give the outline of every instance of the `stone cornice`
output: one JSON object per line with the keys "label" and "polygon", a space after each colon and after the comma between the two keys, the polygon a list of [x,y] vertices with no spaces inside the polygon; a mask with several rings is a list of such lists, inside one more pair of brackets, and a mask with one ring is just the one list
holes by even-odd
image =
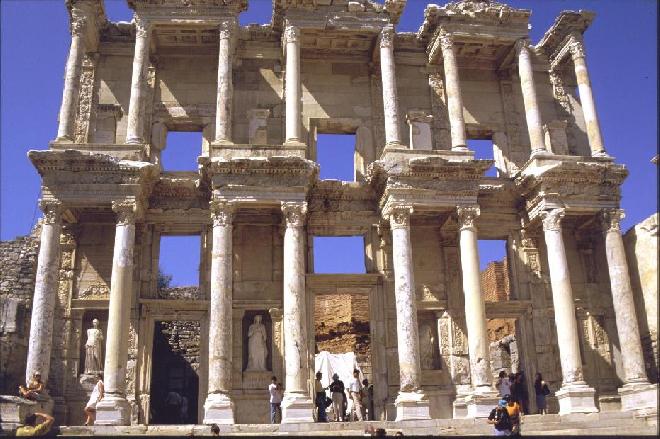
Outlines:
{"label": "stone cornice", "polygon": [[554,23],[546,32],[536,47],[545,54],[553,65],[560,61],[565,54],[563,50],[566,44],[568,37],[573,33],[583,34],[593,21],[596,13],[589,11],[579,10],[581,11],[564,11],[556,18]]}
{"label": "stone cornice", "polygon": [[235,13],[239,13],[247,10],[248,4],[248,0],[127,0],[128,6],[135,11],[154,9],[181,9],[190,11],[191,14],[215,10],[227,10]]}
{"label": "stone cornice", "polygon": [[66,172],[98,172],[115,173],[148,176],[155,177],[157,173],[156,169],[156,165],[146,162],[124,160],[120,160],[111,156],[103,154],[86,153],[73,150],[56,151],[54,150],[30,150],[27,155],[42,177],[51,172],[65,171]]}
{"label": "stone cornice", "polygon": [[283,175],[303,175],[309,177],[310,184],[318,172],[318,165],[312,161],[296,157],[281,157],[260,158],[242,158],[240,157],[231,159],[213,158],[202,164],[206,171],[209,175],[220,174],[245,174],[249,175],[258,174]]}

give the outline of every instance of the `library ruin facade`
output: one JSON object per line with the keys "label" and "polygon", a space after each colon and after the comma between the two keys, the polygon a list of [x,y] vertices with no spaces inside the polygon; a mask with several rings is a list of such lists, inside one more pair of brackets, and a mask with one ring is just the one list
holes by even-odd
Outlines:
{"label": "library ruin facade", "polygon": [[[594,16],[589,12],[563,11],[536,46],[528,40],[530,12],[492,1],[462,1],[426,7],[421,27],[415,33],[395,32],[407,0],[274,0],[271,24],[240,26],[237,18],[248,8],[247,0],[127,0],[135,15],[131,23],[107,21],[102,0],[67,0],[72,34],[57,136],[48,149],[28,152],[42,179],[42,218],[25,378],[39,370],[48,384],[60,424],[80,424],[90,389],[86,350],[89,329],[98,325],[103,335],[104,399],[98,403],[97,425],[153,424],[164,389],[154,387],[154,376],[172,372],[160,381],[191,387],[188,423],[268,423],[267,387],[273,374],[284,382],[283,422],[313,421],[314,298],[319,295],[358,294],[368,297],[370,372],[377,420],[483,417],[497,401],[487,333],[487,319],[515,319],[519,361],[528,376],[528,393],[533,396],[532,377],[539,371],[556,392],[549,403],[562,414],[655,408],[658,376],[648,378],[621,232],[620,188],[628,170],[608,155],[601,136],[582,39]],[[201,237],[199,286],[188,288],[159,288],[159,245],[162,236],[193,235]],[[313,274],[313,236],[363,236],[366,274]],[[355,135],[354,181],[320,180],[316,140],[323,134]],[[478,239],[506,241],[508,292],[503,300],[485,301],[480,282]],[[201,131],[196,172],[169,172],[161,160],[169,132]],[[470,140],[492,140],[493,160],[476,159]],[[181,368],[157,353],[164,342],[188,361]],[[497,176],[484,175],[494,165]]]}

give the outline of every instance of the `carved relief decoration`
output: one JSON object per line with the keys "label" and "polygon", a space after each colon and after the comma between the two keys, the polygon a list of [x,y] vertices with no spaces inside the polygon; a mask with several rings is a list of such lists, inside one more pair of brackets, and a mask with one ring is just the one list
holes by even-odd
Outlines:
{"label": "carved relief decoration", "polygon": [[476,230],[475,222],[477,218],[480,214],[480,210],[479,206],[475,205],[473,206],[458,206],[457,209],[459,226],[461,230]]}
{"label": "carved relief decoration", "polygon": [[392,230],[402,228],[408,228],[410,224],[410,218],[413,212],[412,206],[395,206],[397,207],[390,208],[388,213],[390,221],[390,227]]}
{"label": "carved relief decoration", "polygon": [[53,225],[61,223],[61,214],[63,210],[63,206],[59,201],[49,200],[39,200],[39,206],[43,213],[43,224]]}
{"label": "carved relief decoration", "polygon": [[135,224],[136,219],[137,215],[137,203],[132,201],[112,201],[112,209],[117,215],[117,225],[130,225]]}
{"label": "carved relief decoration", "polygon": [[543,231],[561,231],[561,221],[565,214],[565,209],[561,208],[556,208],[558,209],[554,209],[542,212],[541,215],[543,226]]}
{"label": "carved relief decoration", "polygon": [[281,207],[287,227],[304,227],[307,211],[307,202],[282,202]]}
{"label": "carved relief decoration", "polygon": [[557,70],[550,70],[549,78],[553,88],[553,94],[555,99],[562,109],[568,113],[572,115],[573,109],[568,93],[565,89],[561,72]]}
{"label": "carved relief decoration", "polygon": [[625,214],[623,209],[606,209],[601,212],[602,225],[604,233],[612,232],[621,233],[620,222],[625,218]]}
{"label": "carved relief decoration", "polygon": [[233,205],[229,203],[215,200],[212,200],[209,205],[211,211],[211,215],[214,227],[225,227],[232,226],[233,216],[234,210],[235,210]]}
{"label": "carved relief decoration", "polygon": [[383,28],[382,33],[381,31],[380,46],[382,48],[393,48],[395,33],[393,27],[387,27]]}
{"label": "carved relief decoration", "polygon": [[93,108],[96,108],[95,83],[95,75],[98,58],[97,54],[86,54],[83,60],[80,78],[80,84],[79,105],[75,131],[75,143],[88,143],[90,140],[90,135],[93,116]]}
{"label": "carved relief decoration", "polygon": [[298,27],[289,25],[285,29],[284,33],[284,37],[285,43],[298,43],[300,39],[300,30]]}

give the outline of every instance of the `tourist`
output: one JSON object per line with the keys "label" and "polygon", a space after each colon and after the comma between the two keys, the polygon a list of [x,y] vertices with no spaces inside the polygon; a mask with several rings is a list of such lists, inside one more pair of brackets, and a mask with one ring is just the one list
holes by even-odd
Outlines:
{"label": "tourist", "polygon": [[365,378],[362,382],[363,388],[363,418],[366,420],[373,420],[373,385],[369,385],[368,379]]}
{"label": "tourist", "polygon": [[338,374],[336,373],[332,375],[333,381],[329,386],[329,389],[331,393],[332,404],[334,416],[334,421],[345,421],[344,410],[344,391],[345,387],[343,382],[339,378]]}
{"label": "tourist", "polygon": [[85,426],[93,425],[94,420],[96,411],[96,406],[99,401],[103,398],[104,392],[103,376],[100,373],[96,375],[97,381],[93,389],[90,397],[84,409],[86,417]]}
{"label": "tourist", "polygon": [[349,385],[349,390],[352,402],[353,402],[353,409],[356,416],[359,421],[363,421],[362,404],[362,384],[359,379],[359,372],[356,368],[353,372],[353,378]]}
{"label": "tourist", "polygon": [[516,401],[519,403],[522,413],[529,413],[529,397],[526,384],[526,380],[525,376],[524,371],[520,370],[516,375],[516,384],[515,388],[516,392]]}
{"label": "tourist", "polygon": [[20,385],[19,388],[19,394],[24,398],[31,400],[42,400],[46,399],[45,390],[45,385],[41,379],[41,375],[38,371],[34,373],[32,379],[27,383],[27,387]]}
{"label": "tourist", "polygon": [[507,436],[511,434],[511,424],[509,418],[508,413],[506,409],[507,401],[503,399],[499,401],[498,406],[493,409],[489,414],[487,422],[494,426],[494,432],[495,436]]}
{"label": "tourist", "polygon": [[210,429],[212,437],[213,436],[220,436],[220,430],[218,425],[214,423],[214,424],[211,425],[211,429]]}
{"label": "tourist", "polygon": [[[45,436],[50,430],[54,421],[53,417],[44,413],[37,412],[26,417],[24,425],[20,427],[16,430],[16,436]],[[41,417],[45,420],[41,423],[37,423],[37,418]]]}
{"label": "tourist", "polygon": [[510,395],[511,393],[510,382],[505,371],[503,370],[499,372],[499,377],[496,384],[496,388],[498,389],[498,395],[500,398],[506,395]]}
{"label": "tourist", "polygon": [[386,435],[386,430],[383,428],[377,428],[375,431],[375,436],[378,437],[385,437]]}
{"label": "tourist", "polygon": [[[516,374],[512,373],[510,374],[509,375],[509,386],[510,392],[508,393],[515,401],[517,390]],[[502,395],[503,396],[507,394]]]}
{"label": "tourist", "polygon": [[520,404],[512,399],[510,395],[505,395],[503,399],[507,402],[506,408],[511,426],[511,435],[520,435],[520,431],[522,420],[523,413]]}
{"label": "tourist", "polygon": [[281,387],[281,385],[277,383],[277,378],[274,376],[271,377],[271,383],[268,388],[270,396],[270,418],[271,424],[279,423],[281,420],[281,404],[283,397],[283,393]]}
{"label": "tourist", "polygon": [[325,390],[321,382],[322,374],[321,372],[317,372],[315,382],[315,404],[317,408],[317,422],[327,422],[326,409],[326,397]]}
{"label": "tourist", "polygon": [[549,388],[547,384],[543,379],[541,373],[537,373],[535,379],[534,386],[536,398],[536,402],[538,413],[543,415],[547,414],[547,409],[546,396],[550,394]]}

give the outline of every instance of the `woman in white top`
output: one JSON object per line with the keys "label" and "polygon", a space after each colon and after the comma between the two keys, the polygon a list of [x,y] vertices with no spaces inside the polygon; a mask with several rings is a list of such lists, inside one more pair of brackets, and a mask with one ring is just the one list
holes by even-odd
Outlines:
{"label": "woman in white top", "polygon": [[504,370],[499,372],[499,377],[496,384],[498,391],[500,397],[504,397],[506,395],[510,395],[511,393],[509,378]]}
{"label": "woman in white top", "polygon": [[102,379],[102,373],[97,375],[98,380],[91,393],[90,398],[85,407],[84,411],[86,415],[86,420],[85,425],[88,426],[93,424],[95,416],[96,408],[97,403],[103,398],[104,392],[104,387]]}

